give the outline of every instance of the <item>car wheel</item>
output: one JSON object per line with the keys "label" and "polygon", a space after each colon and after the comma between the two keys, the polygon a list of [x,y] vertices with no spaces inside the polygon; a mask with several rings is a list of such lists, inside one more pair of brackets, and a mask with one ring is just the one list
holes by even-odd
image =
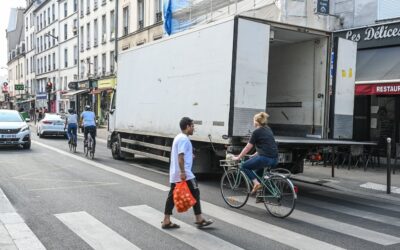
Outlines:
{"label": "car wheel", "polygon": [[23,147],[23,149],[29,150],[31,147],[31,141],[29,141],[29,142],[24,144]]}

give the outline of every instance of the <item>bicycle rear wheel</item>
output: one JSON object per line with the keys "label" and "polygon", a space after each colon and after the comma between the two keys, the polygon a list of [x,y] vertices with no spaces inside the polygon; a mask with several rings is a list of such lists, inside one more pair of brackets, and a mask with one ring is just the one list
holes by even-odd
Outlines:
{"label": "bicycle rear wheel", "polygon": [[224,173],[221,179],[220,187],[222,196],[225,202],[231,207],[235,208],[239,208],[245,205],[249,197],[250,191],[250,187],[246,177],[243,172],[237,172],[240,170],[234,169],[230,169]]}
{"label": "bicycle rear wheel", "polygon": [[73,143],[71,139],[70,138],[68,143],[70,152],[74,151],[73,150]]}
{"label": "bicycle rear wheel", "polygon": [[279,175],[275,175],[270,177],[269,181],[266,184],[263,189],[263,196],[264,204],[269,213],[275,217],[284,218],[290,215],[293,211],[295,207],[295,202],[297,197],[295,192],[294,187],[290,180]]}

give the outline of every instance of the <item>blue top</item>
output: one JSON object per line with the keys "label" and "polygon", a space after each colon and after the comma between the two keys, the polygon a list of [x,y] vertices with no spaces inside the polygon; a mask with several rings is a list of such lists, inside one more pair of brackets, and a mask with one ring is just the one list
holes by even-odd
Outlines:
{"label": "blue top", "polygon": [[85,111],[81,114],[81,118],[83,119],[83,125],[84,127],[91,126],[96,126],[95,117],[95,116],[94,112],[90,111]]}

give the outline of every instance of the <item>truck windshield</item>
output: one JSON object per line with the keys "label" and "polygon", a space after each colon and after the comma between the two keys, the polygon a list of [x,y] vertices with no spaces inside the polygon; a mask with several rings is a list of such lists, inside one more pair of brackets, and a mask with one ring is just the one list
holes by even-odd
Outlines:
{"label": "truck windshield", "polygon": [[15,112],[1,112],[0,110],[0,122],[21,122],[23,121],[19,113]]}

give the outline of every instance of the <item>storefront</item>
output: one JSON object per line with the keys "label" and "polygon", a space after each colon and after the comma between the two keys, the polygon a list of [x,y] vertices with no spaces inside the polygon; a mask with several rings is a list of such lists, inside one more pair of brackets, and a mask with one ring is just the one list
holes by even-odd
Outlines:
{"label": "storefront", "polygon": [[116,79],[117,78],[114,77],[110,78],[98,80],[97,85],[97,89],[92,92],[97,95],[96,96],[96,113],[98,117],[100,125],[104,125],[107,124],[107,113],[110,105],[111,99],[112,94],[116,84]]}
{"label": "storefront", "polygon": [[358,29],[347,30],[336,33],[337,36],[352,40],[358,42],[357,60],[355,90],[354,119],[354,140],[371,140],[378,141],[383,145],[386,138],[391,137],[394,145],[400,142],[400,22],[370,26]]}

